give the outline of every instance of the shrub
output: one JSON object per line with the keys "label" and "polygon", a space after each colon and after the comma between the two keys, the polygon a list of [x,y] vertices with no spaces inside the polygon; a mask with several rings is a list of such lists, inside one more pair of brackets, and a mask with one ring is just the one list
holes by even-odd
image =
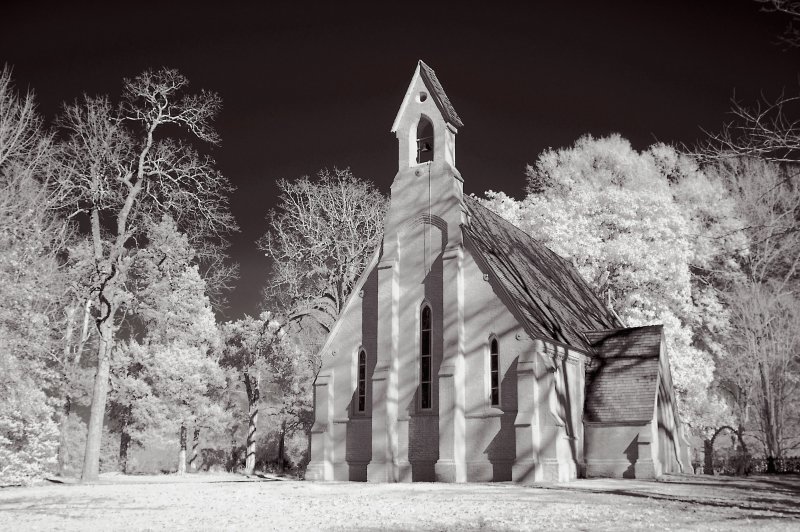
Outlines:
{"label": "shrub", "polygon": [[0,485],[27,484],[44,476],[51,464],[55,463],[58,443],[58,429],[53,419],[53,411],[47,402],[45,394],[39,389],[21,372],[16,360],[6,351],[0,349],[0,397],[4,397],[0,402]]}

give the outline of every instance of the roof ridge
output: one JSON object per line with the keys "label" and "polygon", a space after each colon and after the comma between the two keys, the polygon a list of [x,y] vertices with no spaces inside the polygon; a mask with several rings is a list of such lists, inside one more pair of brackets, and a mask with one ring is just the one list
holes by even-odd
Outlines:
{"label": "roof ridge", "polygon": [[620,327],[605,329],[598,329],[587,331],[583,331],[584,334],[599,334],[615,332],[624,331],[628,331],[632,332],[637,330],[652,329],[663,329],[663,324],[652,324],[648,325],[645,325],[629,327]]}

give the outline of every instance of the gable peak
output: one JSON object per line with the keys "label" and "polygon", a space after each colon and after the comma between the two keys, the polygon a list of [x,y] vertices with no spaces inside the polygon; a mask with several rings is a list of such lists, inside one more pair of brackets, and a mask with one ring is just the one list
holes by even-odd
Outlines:
{"label": "gable peak", "polygon": [[437,77],[434,70],[423,61],[419,59],[416,68],[399,110],[392,127],[391,132],[396,132],[401,118],[410,101],[413,97],[412,92],[415,82],[419,78],[425,86],[445,121],[456,128],[463,127],[463,123],[454,108]]}

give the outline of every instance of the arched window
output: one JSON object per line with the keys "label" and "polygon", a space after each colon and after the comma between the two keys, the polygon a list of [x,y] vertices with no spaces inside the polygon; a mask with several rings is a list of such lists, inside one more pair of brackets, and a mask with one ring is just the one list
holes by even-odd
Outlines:
{"label": "arched window", "polygon": [[365,412],[366,408],[366,355],[365,350],[361,349],[358,356],[358,370],[357,393],[357,412]]}
{"label": "arched window", "polygon": [[497,338],[492,338],[490,344],[490,352],[489,356],[490,360],[490,394],[491,406],[499,406],[500,402],[499,359],[499,352]]}
{"label": "arched window", "polygon": [[432,361],[431,348],[432,344],[431,331],[431,308],[427,304],[421,309],[420,332],[420,406],[423,410],[432,408]]}
{"label": "arched window", "polygon": [[434,150],[434,133],[432,123],[425,116],[421,116],[417,128],[417,153],[416,162],[419,163],[429,162],[433,160]]}

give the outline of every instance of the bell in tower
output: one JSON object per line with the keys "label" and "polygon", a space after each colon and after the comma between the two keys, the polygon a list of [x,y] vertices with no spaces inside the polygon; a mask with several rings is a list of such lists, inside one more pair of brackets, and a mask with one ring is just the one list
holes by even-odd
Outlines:
{"label": "bell in tower", "polygon": [[424,163],[433,161],[434,150],[433,147],[434,140],[433,127],[430,121],[423,114],[420,118],[417,128],[417,141],[416,139],[417,150],[416,163]]}

